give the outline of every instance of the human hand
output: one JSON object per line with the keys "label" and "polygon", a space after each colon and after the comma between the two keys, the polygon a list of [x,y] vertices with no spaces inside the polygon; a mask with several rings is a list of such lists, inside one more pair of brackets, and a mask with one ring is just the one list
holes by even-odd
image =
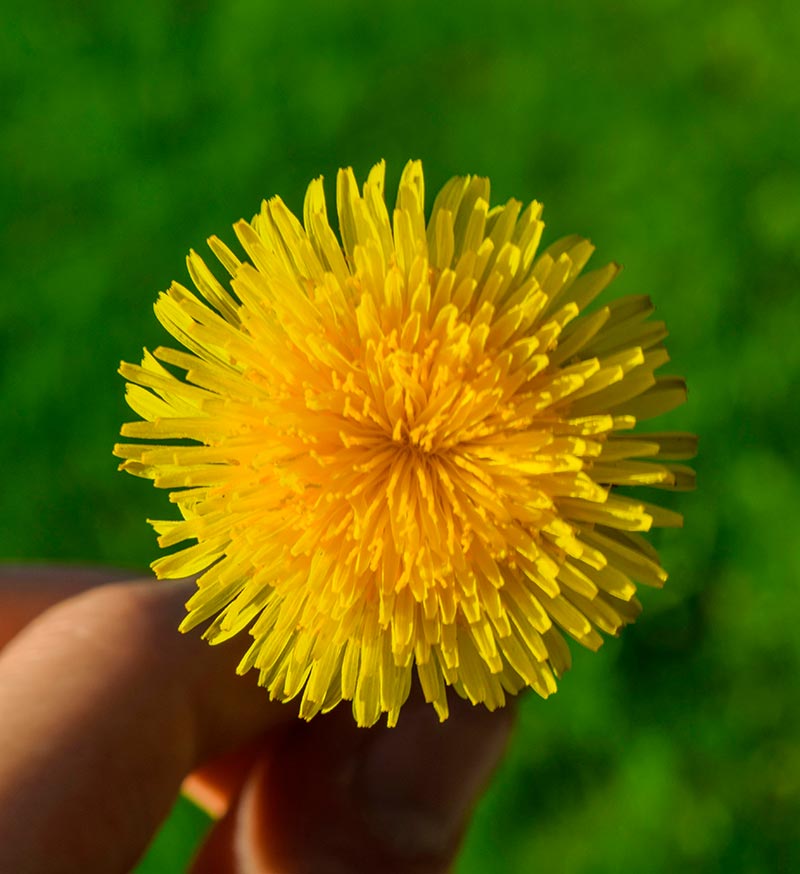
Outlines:
{"label": "human hand", "polygon": [[166,815],[181,786],[217,819],[190,869],[195,874],[442,874],[450,868],[474,804],[502,755],[513,719],[512,708],[493,713],[454,698],[449,719],[442,725],[422,700],[407,703],[396,728],[356,729],[346,703],[307,724],[298,719],[292,706],[270,702],[252,674],[238,678],[234,669],[244,650],[237,640],[211,648],[195,634],[181,635],[176,630],[193,582],[109,581],[110,572],[57,568],[0,568],[0,871],[4,874],[113,874],[131,871]]}

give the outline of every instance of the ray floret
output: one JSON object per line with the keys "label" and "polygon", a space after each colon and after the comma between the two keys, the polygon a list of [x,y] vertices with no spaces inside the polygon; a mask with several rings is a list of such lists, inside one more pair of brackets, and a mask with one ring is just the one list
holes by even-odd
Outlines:
{"label": "ray floret", "polygon": [[455,177],[437,195],[427,219],[422,166],[412,160],[403,170],[394,211],[385,206],[383,162],[374,167],[360,190],[352,170],[340,170],[335,191],[339,234],[331,227],[321,178],[309,184],[301,223],[278,197],[265,201],[253,221],[235,224],[242,259],[215,237],[208,244],[228,276],[224,284],[194,250],[186,261],[195,292],[175,282],[155,303],[156,316],[181,347],[146,350],[140,365],[122,364],[129,405],[141,419],[122,426],[126,442],[115,447],[121,468],[169,490],[179,518],[152,522],[161,547],[183,546],[152,564],[159,579],[198,575],[182,631],[205,623],[204,637],[216,644],[248,629],[253,641],[238,670],[255,670],[273,699],[301,698],[300,715],[309,718],[348,699],[358,725],[373,725],[384,712],[393,725],[415,679],[442,720],[448,713],[446,689],[493,709],[527,686],[548,697],[571,662],[565,635],[594,650],[639,614],[636,585],[662,586],[667,576],[642,533],[655,526],[680,526],[680,515],[629,495],[630,487],[691,489],[694,472],[682,463],[696,451],[694,435],[633,430],[684,401],[686,384],[679,377],[655,375],[667,361],[664,324],[650,319],[654,306],[646,296],[626,297],[586,311],[617,275],[617,264],[584,270],[594,247],[579,236],[566,237],[540,252],[541,204],[490,206],[489,181],[478,177]]}

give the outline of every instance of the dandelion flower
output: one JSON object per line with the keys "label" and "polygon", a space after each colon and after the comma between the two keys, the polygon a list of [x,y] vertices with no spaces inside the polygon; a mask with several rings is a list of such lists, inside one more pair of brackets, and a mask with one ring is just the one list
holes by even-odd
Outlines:
{"label": "dandelion flower", "polygon": [[253,220],[234,226],[247,260],[241,260],[215,236],[208,245],[231,278],[226,287],[193,250],[188,257],[189,273],[199,296],[176,282],[155,303],[157,317],[182,348],[146,349],[140,366],[122,363],[129,405],[143,420],[123,425],[123,436],[149,442],[116,445],[123,469],[168,490],[181,518],[152,522],[162,547],[191,542],[152,565],[158,578],[198,577],[181,630],[212,620],[203,635],[215,644],[248,629],[253,641],[238,670],[256,669],[271,697],[285,701],[301,695],[300,713],[307,719],[348,699],[358,725],[373,725],[384,712],[394,725],[416,674],[425,697],[443,720],[448,714],[446,688],[493,709],[527,686],[547,697],[571,662],[564,634],[593,649],[634,619],[641,610],[635,583],[661,587],[667,576],[641,531],[682,524],[679,514],[619,492],[618,487],[690,488],[694,473],[676,462],[694,455],[695,438],[685,433],[632,433],[638,422],[668,411],[686,399],[683,379],[654,374],[667,360],[664,323],[648,320],[654,308],[646,296],[625,297],[584,313],[619,271],[615,264],[583,272],[594,247],[580,236],[565,237],[538,254],[543,227],[540,203],[490,206],[487,178],[455,177],[438,193],[426,224],[422,164],[410,161],[403,172],[393,214],[385,207],[383,162],[373,168],[360,193],[352,169],[339,171],[336,195],[340,238],[329,223],[321,178],[309,184],[302,224],[278,197],[265,202]]}

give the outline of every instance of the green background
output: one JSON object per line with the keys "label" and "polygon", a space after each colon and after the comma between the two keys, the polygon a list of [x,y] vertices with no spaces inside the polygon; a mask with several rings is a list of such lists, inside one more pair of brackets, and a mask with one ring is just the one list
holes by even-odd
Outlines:
{"label": "green background", "polygon": [[[378,158],[387,158],[391,185],[410,156],[423,159],[430,193],[456,172],[489,175],[497,199],[543,200],[549,240],[574,231],[593,238],[599,263],[614,259],[626,266],[612,293],[650,293],[670,329],[671,372],[688,376],[690,400],[663,424],[700,433],[699,490],[670,502],[685,512],[686,528],[654,536],[672,577],[664,591],[644,591],[641,621],[596,654],[577,652],[575,668],[548,703],[529,695],[522,703],[519,729],[501,772],[480,807],[461,857],[458,872],[800,871],[800,684],[797,390],[800,386],[800,11],[790,2],[652,0],[434,3],[318,2],[22,2],[10,0],[0,25],[0,270],[2,519],[0,549],[4,558],[80,560],[144,567],[157,553],[145,516],[162,513],[167,499],[143,481],[118,474],[109,450],[127,413],[116,365],[165,340],[150,305],[173,278],[187,282],[183,255],[215,232],[230,242],[232,221],[255,213],[262,197],[278,193],[297,210],[309,179],[352,163],[360,179]],[[182,801],[140,868],[140,874],[181,870],[206,822]]]}

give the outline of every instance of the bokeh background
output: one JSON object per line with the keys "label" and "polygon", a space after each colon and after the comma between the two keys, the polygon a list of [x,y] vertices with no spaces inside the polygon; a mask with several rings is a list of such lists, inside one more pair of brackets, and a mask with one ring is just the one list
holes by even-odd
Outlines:
{"label": "bokeh background", "polygon": [[[144,517],[162,513],[166,499],[146,482],[117,474],[110,450],[127,412],[116,366],[165,340],[150,305],[173,278],[187,281],[183,255],[215,232],[232,242],[231,224],[275,192],[299,210],[306,181],[351,163],[360,177],[383,156],[393,185],[408,157],[423,158],[430,193],[456,172],[490,175],[495,199],[543,200],[549,241],[573,231],[593,238],[597,261],[618,260],[626,267],[612,293],[650,293],[671,330],[672,372],[687,375],[691,400],[662,424],[700,433],[699,490],[671,503],[685,511],[686,529],[654,535],[672,577],[664,591],[645,591],[641,621],[595,655],[575,651],[575,668],[551,700],[523,699],[519,729],[500,774],[479,808],[456,871],[657,872],[690,871],[767,872],[800,870],[800,580],[798,399],[800,384],[800,11],[789,0],[650,0],[403,3],[240,0],[77,2],[6,0],[0,23],[0,380],[2,386],[0,555],[5,558],[87,561],[144,568],[158,551]],[[207,822],[188,802],[181,802],[137,872],[181,871]]]}

